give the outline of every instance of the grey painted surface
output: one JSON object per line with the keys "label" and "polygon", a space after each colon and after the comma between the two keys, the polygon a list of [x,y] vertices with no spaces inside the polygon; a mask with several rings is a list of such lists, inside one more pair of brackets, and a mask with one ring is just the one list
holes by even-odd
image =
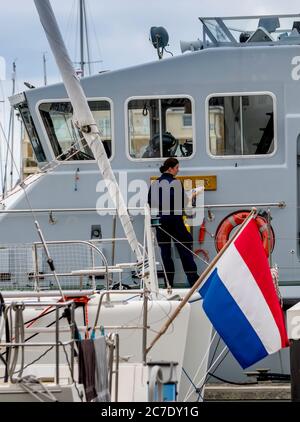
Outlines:
{"label": "grey painted surface", "polygon": [[[276,243],[273,258],[280,268],[280,280],[286,282],[299,280],[300,263],[298,257],[298,244],[297,240],[298,226],[297,200],[298,196],[297,167],[297,139],[300,132],[300,103],[298,99],[298,82],[292,79],[292,58],[298,54],[298,47],[290,46],[275,46],[271,47],[225,48],[210,49],[123,70],[101,74],[82,81],[87,97],[92,98],[107,97],[112,100],[113,110],[115,154],[112,163],[114,169],[128,172],[128,181],[141,177],[148,182],[151,175],[158,175],[159,162],[141,162],[129,160],[126,155],[125,112],[125,103],[130,97],[153,95],[188,95],[194,98],[195,106],[196,152],[194,158],[181,161],[181,175],[205,174],[218,176],[218,187],[216,192],[206,192],[205,204],[236,203],[260,203],[286,201],[286,209],[272,209],[272,222],[276,235]],[[276,98],[278,146],[275,155],[271,157],[239,158],[214,159],[208,155],[206,144],[205,102],[208,96],[215,93],[229,93],[233,92],[272,92]],[[95,163],[63,164],[53,173],[42,178],[30,191],[30,200],[33,206],[49,208],[95,207],[97,200],[96,186],[99,178]],[[42,142],[49,158],[45,136],[36,113],[36,104],[42,100],[66,98],[66,94],[62,84],[29,91],[26,93],[32,114]],[[76,231],[60,217],[61,224],[49,228],[45,222],[44,228],[51,239],[74,238],[75,234],[85,239],[98,216],[75,216],[83,222],[76,223]],[[213,210],[216,218],[214,222],[207,224],[209,232],[214,233],[219,223],[233,209]],[[4,228],[4,239],[12,242],[12,233],[8,224]],[[77,193],[74,189],[76,168],[80,168],[80,179]],[[213,257],[214,249],[212,240],[207,237],[207,248]],[[110,231],[108,221],[102,218],[104,229]],[[27,207],[25,201],[20,201],[18,208]],[[197,238],[197,228],[193,233]],[[18,218],[14,218],[16,226]],[[28,239],[29,231],[24,239]]]}

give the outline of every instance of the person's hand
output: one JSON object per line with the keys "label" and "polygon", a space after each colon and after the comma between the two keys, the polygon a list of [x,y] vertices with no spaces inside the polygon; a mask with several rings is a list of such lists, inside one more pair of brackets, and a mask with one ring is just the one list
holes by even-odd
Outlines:
{"label": "person's hand", "polygon": [[203,190],[201,187],[200,189],[198,188],[194,189],[192,191],[192,199],[195,199]]}

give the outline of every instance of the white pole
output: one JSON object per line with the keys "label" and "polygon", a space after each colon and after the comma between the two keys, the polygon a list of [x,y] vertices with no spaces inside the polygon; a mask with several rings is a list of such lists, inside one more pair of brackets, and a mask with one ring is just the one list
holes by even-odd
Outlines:
{"label": "white pole", "polygon": [[156,268],[156,264],[154,244],[154,234],[151,225],[151,212],[148,203],[145,207],[145,225],[147,245],[148,259],[149,270],[152,275],[150,282],[150,288],[151,292],[156,294],[157,296],[159,293],[159,286]]}
{"label": "white pole", "polygon": [[81,76],[84,77],[85,75],[85,66],[84,47],[84,0],[79,0],[80,16],[80,60]]}
{"label": "white pole", "polygon": [[43,64],[44,80],[44,85],[47,86],[47,64],[46,53],[43,53]]}
{"label": "white pole", "polygon": [[143,255],[131,222],[125,202],[121,193],[104,148],[98,129],[77,75],[67,51],[49,0],[34,0],[42,24],[63,79],[63,81],[74,109],[74,122],[81,131],[93,153],[105,182],[110,195],[116,207],[118,214],[131,248],[140,263],[143,259]]}
{"label": "white pole", "polygon": [[[15,111],[13,107],[11,108],[12,116],[11,136],[11,152],[14,156],[14,146],[15,126]],[[16,79],[16,63],[14,60],[13,65],[12,81],[13,85],[13,95],[15,95]],[[14,165],[14,161],[12,156],[11,159],[10,178],[10,187],[11,191],[13,187],[13,181]]]}

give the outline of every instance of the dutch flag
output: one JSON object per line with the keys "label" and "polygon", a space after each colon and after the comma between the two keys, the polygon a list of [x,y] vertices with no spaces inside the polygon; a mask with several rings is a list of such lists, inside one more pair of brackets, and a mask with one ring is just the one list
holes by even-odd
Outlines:
{"label": "dutch flag", "polygon": [[203,299],[203,308],[214,327],[239,363],[244,369],[257,362],[268,355],[288,346],[288,342],[283,313],[278,300],[268,262],[255,220],[252,217],[223,254],[205,279],[199,291]]}

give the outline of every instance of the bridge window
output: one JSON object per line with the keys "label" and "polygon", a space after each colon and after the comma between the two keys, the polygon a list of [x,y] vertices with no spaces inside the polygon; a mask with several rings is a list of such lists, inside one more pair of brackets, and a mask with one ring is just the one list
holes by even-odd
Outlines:
{"label": "bridge window", "polygon": [[[86,142],[82,134],[74,125],[72,120],[73,116],[73,108],[70,102],[53,102],[49,103],[44,103],[39,106],[40,113],[52,147],[56,158],[59,160],[73,161],[74,160],[94,160],[93,154]],[[111,118],[111,107],[109,101],[90,101],[89,105],[101,134],[101,138],[105,147],[108,158],[112,156],[112,141]]]}
{"label": "bridge window", "polygon": [[219,96],[209,97],[208,103],[209,150],[212,155],[217,156],[252,156],[272,154],[275,149],[274,105],[272,96],[267,94],[257,95],[252,95],[230,96]]}
{"label": "bridge window", "polygon": [[187,158],[193,155],[194,147],[193,122],[192,103],[190,99],[186,98],[172,98],[140,99],[130,100],[128,104],[129,153],[131,158],[136,159],[159,159],[167,157],[172,157]]}
{"label": "bridge window", "polygon": [[44,151],[36,130],[31,114],[28,107],[27,103],[23,103],[18,106],[18,110],[20,113],[29,138],[35,155],[35,157],[38,163],[42,163],[47,161]]}

